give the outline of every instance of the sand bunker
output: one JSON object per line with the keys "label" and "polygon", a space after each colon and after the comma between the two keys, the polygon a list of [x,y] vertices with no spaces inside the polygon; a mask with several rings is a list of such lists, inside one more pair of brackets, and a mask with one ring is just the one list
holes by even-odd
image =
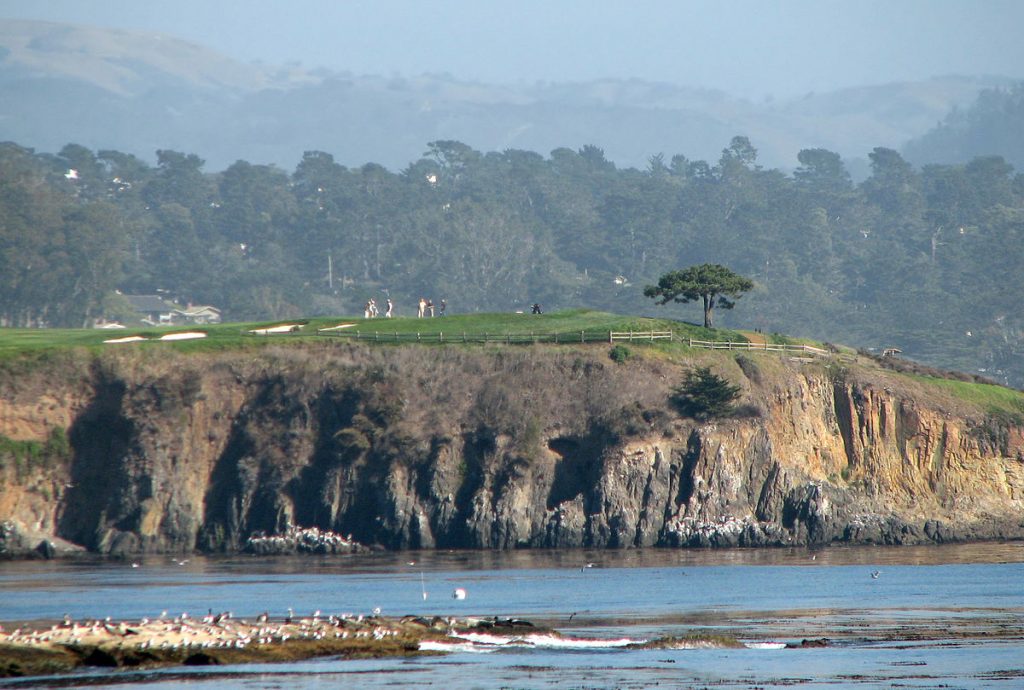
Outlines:
{"label": "sand bunker", "polygon": [[172,341],[204,338],[208,335],[204,332],[181,332],[177,333],[167,334],[160,337],[159,340],[164,341]]}
{"label": "sand bunker", "polygon": [[132,336],[127,336],[119,338],[111,339],[104,340],[103,343],[110,344],[115,344],[137,342],[144,341],[148,339],[142,336],[134,335]]}
{"label": "sand bunker", "polygon": [[264,335],[284,333],[296,332],[302,328],[302,324],[282,324],[282,325],[250,330],[248,332],[255,335]]}

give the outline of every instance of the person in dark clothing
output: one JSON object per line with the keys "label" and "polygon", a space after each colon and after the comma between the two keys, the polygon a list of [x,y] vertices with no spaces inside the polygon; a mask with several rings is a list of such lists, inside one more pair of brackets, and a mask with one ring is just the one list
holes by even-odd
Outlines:
{"label": "person in dark clothing", "polygon": [[532,314],[542,314],[542,309],[540,304],[538,303],[534,303],[532,307]]}

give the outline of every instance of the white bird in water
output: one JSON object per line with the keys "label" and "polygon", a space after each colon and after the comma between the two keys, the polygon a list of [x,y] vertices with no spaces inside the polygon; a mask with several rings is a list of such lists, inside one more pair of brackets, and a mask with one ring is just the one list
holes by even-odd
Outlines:
{"label": "white bird in water", "polygon": [[459,600],[463,600],[467,598],[467,593],[465,589],[460,587],[455,589],[452,594],[452,598]]}
{"label": "white bird in water", "polygon": [[880,571],[876,570],[871,573],[871,578],[874,579],[878,579],[880,575]]}
{"label": "white bird in water", "polygon": [[592,563],[587,563],[582,567],[581,568],[581,573],[586,571],[586,569],[595,567],[595,563],[590,562]]}

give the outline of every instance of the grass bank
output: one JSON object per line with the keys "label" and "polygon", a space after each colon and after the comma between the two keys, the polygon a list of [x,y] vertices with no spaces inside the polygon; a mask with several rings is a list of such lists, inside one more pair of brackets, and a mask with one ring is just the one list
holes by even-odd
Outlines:
{"label": "grass bank", "polygon": [[[703,328],[688,323],[666,319],[628,316],[590,310],[579,309],[539,315],[500,313],[462,314],[430,318],[365,319],[361,317],[322,317],[262,322],[228,323],[208,326],[105,330],[97,329],[0,329],[0,359],[69,348],[97,350],[116,348],[171,348],[181,351],[211,351],[250,348],[272,342],[276,344],[325,338],[316,334],[318,330],[344,326],[347,333],[358,332],[369,341],[373,333],[397,334],[404,336],[422,335],[436,340],[438,334],[450,334],[455,341],[459,335],[507,335],[517,337],[558,334],[570,335],[584,333],[588,340],[599,340],[609,332],[671,331],[679,338],[742,342],[747,339],[737,331]],[[200,332],[206,335],[203,339],[163,341],[161,337],[182,332]],[[145,338],[137,342],[107,343],[103,341],[133,337]],[[293,330],[283,332],[255,333],[284,326],[295,326]]]}

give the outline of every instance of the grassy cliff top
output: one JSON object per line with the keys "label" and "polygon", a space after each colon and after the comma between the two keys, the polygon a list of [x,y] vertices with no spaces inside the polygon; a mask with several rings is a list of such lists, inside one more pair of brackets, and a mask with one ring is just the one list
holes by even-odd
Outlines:
{"label": "grassy cliff top", "polygon": [[[329,317],[301,318],[268,322],[230,323],[216,325],[160,327],[145,329],[24,329],[0,328],[0,358],[44,350],[80,347],[95,349],[122,347],[168,347],[190,351],[244,348],[270,341],[277,343],[300,341],[324,337],[316,335],[319,329],[343,328],[327,332],[348,335],[358,333],[365,338],[377,333],[416,338],[415,334],[434,337],[441,333],[453,340],[460,336],[501,335],[519,336],[585,333],[587,341],[598,340],[612,331],[625,332],[672,331],[677,337],[707,340],[745,342],[746,338],[738,332],[719,329],[712,330],[673,320],[628,316],[590,310],[579,309],[547,314],[489,313],[449,315],[444,317],[422,318],[365,319],[361,317]],[[160,341],[168,335],[194,332],[205,333],[205,339]],[[116,344],[103,342],[137,336],[147,340]],[[299,327],[291,331],[277,332],[273,329],[288,326]]]}
{"label": "grassy cliff top", "polygon": [[[608,333],[672,331],[675,343],[659,342],[658,350],[698,352],[687,347],[687,339],[722,342],[823,346],[817,342],[774,334],[768,335],[721,329],[709,329],[675,320],[624,315],[581,309],[544,314],[498,313],[459,314],[429,318],[367,319],[349,316],[302,318],[269,322],[230,323],[205,326],[182,326],[141,329],[0,329],[0,361],[30,360],[60,353],[146,352],[155,353],[164,350],[188,353],[244,351],[270,345],[359,341],[363,343],[414,343],[421,335],[423,344],[437,343],[442,333],[444,342],[460,344],[464,333],[469,341],[485,334],[492,337],[511,336],[511,342],[531,342],[531,338],[559,334],[561,343],[608,342]],[[893,377],[921,386],[944,399],[954,399],[991,412],[1024,415],[1024,393],[980,381],[964,381],[961,376],[928,369],[924,372],[912,362],[888,362],[855,356],[852,350],[843,347],[841,359],[832,363],[841,366],[852,365],[891,381]],[[712,362],[740,355],[742,351],[700,350],[702,358]],[[159,340],[167,335],[202,332],[206,337],[188,340]],[[137,336],[145,340],[117,343],[103,342]],[[344,334],[341,338],[317,334],[324,333]]]}

